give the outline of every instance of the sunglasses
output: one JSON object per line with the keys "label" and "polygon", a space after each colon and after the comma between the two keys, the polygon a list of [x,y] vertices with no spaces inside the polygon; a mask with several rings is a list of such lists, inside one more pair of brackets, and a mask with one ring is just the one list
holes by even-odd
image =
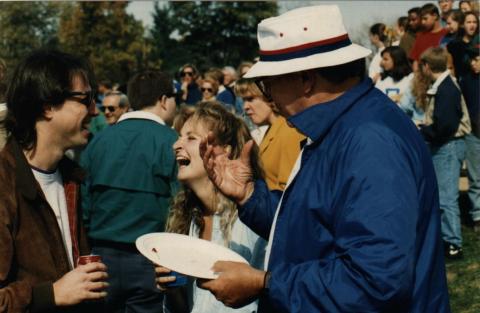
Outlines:
{"label": "sunglasses", "polygon": [[102,112],[106,112],[106,111],[111,113],[115,112],[118,107],[116,106],[101,106],[100,109]]}
{"label": "sunglasses", "polygon": [[[76,101],[88,107],[94,102],[95,92],[91,90],[90,91],[84,92],[79,92],[71,91],[65,92],[65,94],[64,95],[66,99],[71,98],[72,98]],[[84,96],[84,98],[78,98],[78,96]]]}
{"label": "sunglasses", "polygon": [[201,92],[203,92],[207,91],[211,93],[213,93],[213,89],[211,88],[202,88],[204,87],[200,88]]}
{"label": "sunglasses", "polygon": [[181,72],[180,75],[181,77],[190,76],[188,77],[193,77],[193,72]]}

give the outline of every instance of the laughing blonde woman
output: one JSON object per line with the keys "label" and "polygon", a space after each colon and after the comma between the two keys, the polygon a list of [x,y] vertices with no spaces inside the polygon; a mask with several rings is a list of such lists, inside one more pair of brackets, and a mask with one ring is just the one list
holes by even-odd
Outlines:
{"label": "laughing blonde woman", "polygon": [[[219,102],[201,102],[194,107],[187,108],[180,112],[174,124],[175,129],[179,132],[179,138],[173,147],[175,151],[178,167],[178,180],[183,184],[183,190],[178,193],[174,201],[167,224],[167,232],[186,234],[193,237],[204,239],[229,248],[241,255],[253,266],[259,269],[263,267],[264,254],[266,242],[257,235],[238,219],[237,205],[218,191],[208,176],[199,153],[200,141],[207,136],[208,132],[213,132],[224,150],[232,159],[238,158],[243,147],[251,138],[247,127],[244,122],[228,111]],[[190,281],[190,294],[193,304],[189,311],[194,313],[217,312],[223,313],[234,312],[252,313],[256,312],[257,306],[256,301],[239,309],[229,308],[219,301],[208,291],[201,289]],[[157,278],[160,289],[168,288],[168,283],[176,279],[172,276],[168,276],[169,270],[163,267],[156,267],[157,274],[164,275]],[[253,180],[263,175],[255,151],[251,156],[251,165],[253,169]]]}

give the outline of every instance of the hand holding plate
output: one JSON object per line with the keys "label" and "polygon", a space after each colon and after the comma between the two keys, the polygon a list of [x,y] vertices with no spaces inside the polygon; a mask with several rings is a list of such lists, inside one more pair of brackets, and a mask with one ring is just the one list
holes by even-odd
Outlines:
{"label": "hand holding plate", "polygon": [[216,298],[227,306],[237,308],[248,304],[254,301],[262,291],[265,273],[264,271],[258,270],[244,263],[223,261],[219,261],[214,264],[213,270],[219,274],[217,279],[205,281],[205,280],[197,282],[200,288],[206,289],[213,293]]}

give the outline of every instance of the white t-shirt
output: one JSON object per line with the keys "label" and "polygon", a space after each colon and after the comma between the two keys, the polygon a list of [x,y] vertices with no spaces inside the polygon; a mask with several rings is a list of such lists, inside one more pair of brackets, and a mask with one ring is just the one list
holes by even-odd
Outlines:
{"label": "white t-shirt", "polygon": [[378,80],[375,86],[377,88],[387,95],[393,99],[397,98],[396,95],[398,95],[398,99],[397,103],[401,102],[401,99],[407,90],[411,88],[412,82],[414,75],[415,74],[411,73],[404,77],[399,81],[395,82],[392,77],[388,76],[382,80]]}
{"label": "white t-shirt", "polygon": [[[243,257],[254,267],[259,269],[263,268],[263,264],[266,242],[257,235],[237,218],[232,226],[231,237],[228,248],[234,251]],[[193,305],[191,313],[208,313],[212,312],[219,313],[256,313],[258,304],[256,301],[237,309],[226,307],[222,302],[218,301],[212,293],[207,290],[199,288],[195,283],[193,289]],[[213,215],[212,230],[212,235],[211,242],[225,247],[225,238],[221,226],[222,215],[217,213]],[[189,236],[199,238],[200,236],[200,229],[192,222],[189,231]]]}
{"label": "white t-shirt", "polygon": [[62,236],[71,268],[73,268],[73,262],[72,243],[69,223],[67,206],[63,182],[62,178],[58,169],[52,173],[42,171],[32,168],[32,171],[42,190],[45,196],[47,201],[53,210],[55,214]]}

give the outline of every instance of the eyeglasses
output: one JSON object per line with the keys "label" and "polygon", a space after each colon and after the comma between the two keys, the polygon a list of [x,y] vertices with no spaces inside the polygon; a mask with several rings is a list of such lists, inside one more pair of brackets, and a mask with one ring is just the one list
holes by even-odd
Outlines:
{"label": "eyeglasses", "polygon": [[273,99],[271,95],[271,91],[270,89],[269,82],[273,80],[273,78],[265,78],[263,79],[259,79],[255,80],[255,83],[267,101],[271,102]]}
{"label": "eyeglasses", "polygon": [[203,92],[207,91],[211,93],[213,93],[213,89],[211,88],[202,88],[204,87],[200,88],[201,92]]}
{"label": "eyeglasses", "polygon": [[181,77],[190,76],[188,77],[193,77],[193,72],[187,71],[182,71],[180,74]]}
{"label": "eyeglasses", "polygon": [[102,112],[106,112],[106,111],[111,113],[115,112],[118,107],[116,106],[101,106],[100,109]]}
{"label": "eyeglasses", "polygon": [[[83,92],[73,91],[69,91],[64,93],[65,98],[74,98],[74,100],[88,107],[90,107],[90,106],[94,100],[95,95],[94,91],[90,90],[90,91]],[[78,98],[78,96],[84,96],[84,98]]]}

